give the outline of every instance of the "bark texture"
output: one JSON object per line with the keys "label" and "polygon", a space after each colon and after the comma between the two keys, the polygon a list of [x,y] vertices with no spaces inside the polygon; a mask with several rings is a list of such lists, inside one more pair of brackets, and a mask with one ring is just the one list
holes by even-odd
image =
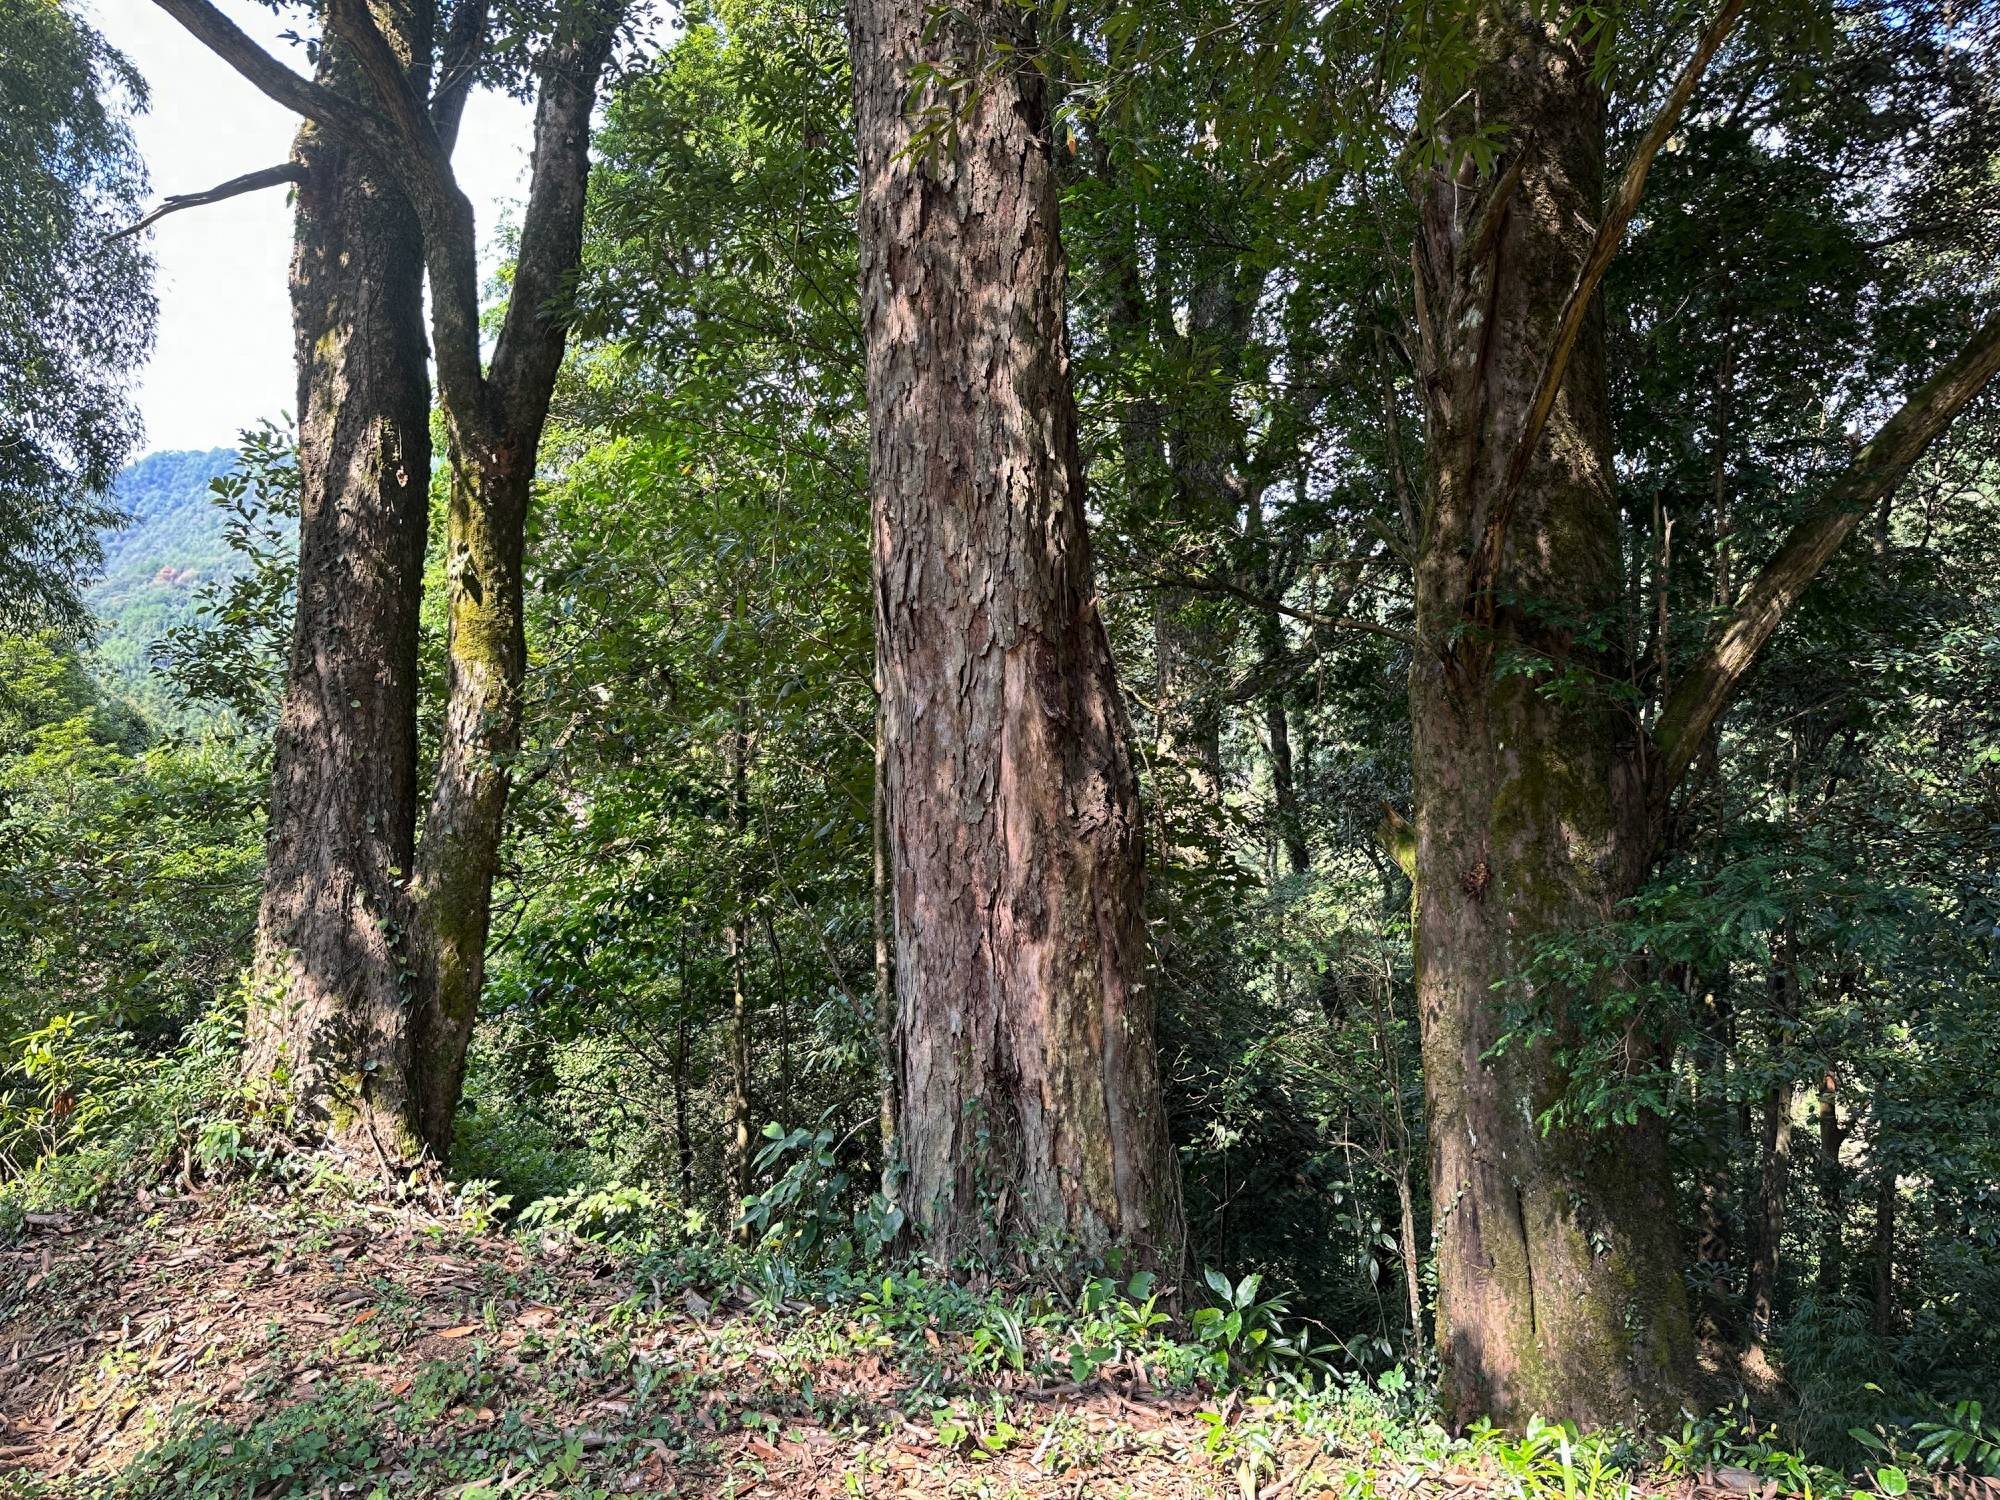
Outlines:
{"label": "bark texture", "polygon": [[1749,1320],[1752,1339],[1760,1343],[1769,1336],[1775,1307],[1784,1224],[1791,1173],[1795,1086],[1787,1079],[1768,1090],[1762,1103],[1762,1137],[1759,1172],[1752,1217],[1752,1250],[1748,1286]]}
{"label": "bark texture", "polygon": [[448,1155],[480,993],[514,757],[519,749],[527,658],[523,598],[525,533],[538,452],[567,338],[567,325],[552,312],[580,264],[592,109],[623,7],[607,0],[589,9],[540,60],[529,191],[506,316],[487,372],[479,370],[478,322],[465,296],[475,251],[469,208],[450,178],[431,192],[454,210],[426,212],[434,327],[453,474],[446,561],[449,596],[447,708],[438,769],[425,822],[414,890],[421,941],[416,973],[415,1021],[424,1070],[419,1116],[422,1139],[441,1161]]}
{"label": "bark texture", "polygon": [[[399,188],[414,214],[428,293],[431,337],[453,473],[447,543],[449,677],[443,741],[409,895],[412,927],[408,1107],[418,1144],[439,1160],[447,1157],[479,995],[513,759],[518,748],[526,657],[522,604],[525,525],[538,450],[568,333],[558,307],[580,262],[592,108],[625,10],[625,0],[585,0],[564,8],[536,60],[537,94],[529,187],[509,297],[490,362],[483,360],[476,224],[449,162],[468,94],[497,19],[481,0],[454,6],[442,39],[436,0],[326,0],[323,51],[351,61],[357,82],[351,91],[296,73],[253,41],[209,0],[154,1],[252,85],[367,161],[369,169]],[[441,39],[440,87],[427,94],[429,58]]]}
{"label": "bark texture", "polygon": [[[311,1120],[362,1147],[362,1160],[408,1160],[415,1151],[413,1053],[407,1024],[405,887],[413,860],[417,798],[417,652],[431,457],[420,228],[402,191],[359,151],[308,122],[294,147],[298,189],[291,285],[297,363],[301,507],[296,621],[284,702],[275,737],[273,789],[257,947],[258,984],[247,1025],[246,1076],[274,1083]],[[421,87],[430,47],[418,17],[385,7],[385,18],[415,87]],[[343,48],[323,52],[318,81],[345,93],[364,87]]]}
{"label": "bark texture", "polygon": [[[1648,798],[1629,714],[1587,685],[1610,663],[1594,641],[1619,611],[1623,585],[1599,309],[1591,305],[1569,331],[1564,314],[1595,244],[1604,174],[1604,107],[1584,53],[1523,10],[1494,6],[1476,24],[1480,61],[1446,132],[1501,120],[1512,138],[1504,168],[1483,179],[1469,166],[1420,180],[1419,291],[1430,454],[1416,580],[1418,637],[1411,678],[1415,787],[1416,973],[1430,1130],[1440,1338],[1447,1409],[1461,1423],[1482,1412],[1516,1425],[1533,1413],[1595,1425],[1672,1415],[1691,1377],[1692,1347],[1662,1130],[1657,1125],[1541,1128],[1567,1085],[1553,1053],[1577,1034],[1589,996],[1515,995],[1541,1009],[1550,1033],[1493,1058],[1507,1002],[1494,987],[1527,968],[1538,940],[1604,922],[1636,887],[1649,857]],[[1531,427],[1551,349],[1566,330],[1573,341],[1538,442],[1523,463],[1513,441]],[[1643,1069],[1658,1055],[1644,1037],[1630,1037],[1624,1065]],[[1584,685],[1577,694],[1542,691],[1560,673]]]}
{"label": "bark texture", "polygon": [[910,151],[925,111],[906,112],[913,65],[923,60],[966,75],[999,37],[1032,51],[1025,11],[979,2],[934,19],[922,0],[852,0],[850,20],[862,184],[860,222],[889,844],[894,872],[899,1126],[907,1208],[935,1252],[1095,1253],[1122,1242],[1159,1267],[1178,1271],[1184,1241],[1178,1179],[1161,1101],[1142,909],[1142,838],[1129,734],[1095,597],[1065,324],[1064,272],[1043,80],[1023,59],[983,74],[970,114]]}

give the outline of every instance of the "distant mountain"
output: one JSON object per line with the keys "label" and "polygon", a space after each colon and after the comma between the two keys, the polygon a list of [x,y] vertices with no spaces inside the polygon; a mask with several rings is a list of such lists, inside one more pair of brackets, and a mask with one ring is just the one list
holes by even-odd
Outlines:
{"label": "distant mountain", "polygon": [[198,585],[234,571],[239,563],[225,542],[226,513],[209,500],[209,483],[232,468],[237,456],[234,449],[220,448],[204,451],[166,451],[150,454],[122,470],[112,490],[115,506],[129,518],[126,524],[101,535],[105,564],[101,580],[85,595],[100,624],[97,658],[105,677],[122,679],[128,688],[139,689],[148,670],[151,645],[170,627],[192,618]]}

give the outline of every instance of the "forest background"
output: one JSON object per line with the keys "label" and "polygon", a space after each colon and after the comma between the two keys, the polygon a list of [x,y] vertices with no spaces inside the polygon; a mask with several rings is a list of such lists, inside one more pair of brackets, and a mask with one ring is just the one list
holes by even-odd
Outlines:
{"label": "forest background", "polygon": [[[670,1242],[748,1237],[803,1263],[869,1264],[882,1248],[884,950],[863,318],[857,295],[855,128],[843,13],[797,0],[721,0],[620,59],[606,92],[568,342],[529,512],[524,593],[530,654],[482,998],[450,1168],[532,1222]],[[1045,26],[1073,358],[1098,586],[1140,774],[1162,1076],[1195,1265],[1277,1289],[1344,1369],[1429,1368],[1433,1224],[1408,875],[1394,828],[1412,802],[1411,679],[1427,436],[1409,117],[1359,11],[1179,4],[1059,8]],[[1539,1126],[1657,1120],[1682,1217],[1683,1283],[1704,1348],[1792,1415],[1816,1452],[1852,1457],[1852,1433],[2000,1386],[2000,407],[1975,400],[1827,566],[1762,655],[1680,789],[1661,857],[1614,917],[1538,949],[1527,981],[1622,982]],[[1752,577],[1891,411],[1991,316],[2000,251],[2000,55],[1991,7],[1762,6],[1715,60],[1658,160],[1601,296],[1619,543],[1616,607],[1572,626],[1610,667],[1555,670],[1527,655],[1497,665],[1546,699],[1601,692],[1653,725]],[[150,455],[109,483],[136,434],[110,419],[70,488],[107,497],[44,558],[0,656],[0,1217],[124,1193],[136,1161],[173,1166],[227,1105],[257,922],[273,752],[296,589],[297,463],[282,425],[223,453]],[[1612,163],[1637,151],[1702,19],[1665,6],[1598,18]],[[439,463],[420,637],[420,766],[445,732],[447,480]],[[1608,1041],[1635,1014],[1672,1041],[1659,1069],[1620,1072]],[[87,229],[131,222],[144,199],[133,162],[103,180]],[[1506,1048],[1536,1045],[1532,984],[1495,992]],[[110,155],[117,155],[117,60],[91,62]]]}

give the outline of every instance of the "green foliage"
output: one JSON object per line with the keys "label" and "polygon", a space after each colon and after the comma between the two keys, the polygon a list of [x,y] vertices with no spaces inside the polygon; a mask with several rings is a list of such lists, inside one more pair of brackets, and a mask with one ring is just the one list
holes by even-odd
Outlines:
{"label": "green foliage", "polygon": [[77,6],[52,0],[7,0],[0,4],[0,52],[8,59],[0,89],[0,238],[0,630],[53,625],[72,638],[86,631],[79,591],[99,556],[94,532],[112,519],[103,495],[141,435],[127,385],[151,346],[154,320],[150,261],[131,239],[106,244],[107,234],[136,218],[147,189],[144,167],[130,135],[129,114],[145,102],[144,82],[83,18]]}
{"label": "green foliage", "polygon": [[214,705],[231,710],[244,724],[267,725],[274,721],[281,703],[292,641],[297,569],[297,527],[300,501],[295,434],[269,423],[242,434],[233,467],[209,481],[208,503],[225,518],[219,528],[230,562],[217,574],[194,587],[192,618],[168,625],[150,648],[183,704]]}
{"label": "green foliage", "polygon": [[183,743],[153,742],[146,722],[93,684],[76,654],[47,637],[0,637],[0,1038],[8,1043],[64,1012],[94,1016],[107,1031],[130,1033],[143,1050],[157,1051],[228,989],[246,953],[255,901],[265,789],[259,749],[218,733]]}
{"label": "green foliage", "polygon": [[227,1116],[242,1101],[237,1069],[243,1031],[240,1001],[221,1004],[189,1028],[184,1045],[164,1055],[146,1051],[129,1032],[116,1031],[89,1017],[61,1014],[11,1044],[0,1100],[0,1203],[32,1209],[87,1208],[175,1170],[185,1176],[197,1161],[210,1176],[239,1170],[249,1158],[242,1130]]}
{"label": "green foliage", "polygon": [[903,1211],[875,1192],[856,1205],[851,1176],[844,1171],[832,1128],[785,1130],[773,1121],[763,1129],[765,1143],[752,1160],[755,1171],[772,1179],[768,1187],[743,1202],[742,1223],[764,1249],[809,1263],[820,1258],[874,1264],[896,1241],[906,1222]]}

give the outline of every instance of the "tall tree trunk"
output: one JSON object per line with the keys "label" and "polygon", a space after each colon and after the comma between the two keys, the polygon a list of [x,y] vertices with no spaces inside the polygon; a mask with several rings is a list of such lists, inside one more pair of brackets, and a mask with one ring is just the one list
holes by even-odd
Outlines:
{"label": "tall tree trunk", "polygon": [[[747,983],[747,932],[750,898],[747,862],[749,741],[746,700],[738,695],[727,753],[730,781],[730,818],[736,868],[733,876],[734,906],[723,932],[731,970],[729,1141],[725,1157],[730,1189],[733,1194],[732,1213],[750,1191],[752,1147],[752,1016]],[[736,602],[736,619],[741,620],[742,598]]]}
{"label": "tall tree trunk", "polygon": [[[1142,905],[1142,838],[1127,724],[1095,595],[1066,331],[1064,279],[1047,104],[1027,12],[982,0],[934,20],[924,0],[853,0],[850,13],[861,180],[860,229],[888,805],[895,892],[899,1146],[907,1171],[906,1207],[936,1253],[1071,1250],[1093,1255],[1119,1243],[1177,1274],[1184,1240],[1178,1178],[1161,1097]],[[910,70],[921,61],[983,75],[967,116],[914,144]],[[993,40],[1026,50],[990,69]]]}
{"label": "tall tree trunk", "polygon": [[676,963],[678,982],[675,1046],[673,1057],[672,1082],[676,1149],[680,1195],[679,1206],[684,1213],[692,1209],[695,1202],[693,1162],[694,1154],[690,1123],[689,1094],[689,1076],[691,1045],[691,1000],[689,992],[690,974],[688,963],[686,932],[684,924],[677,935]]}
{"label": "tall tree trunk", "polygon": [[1817,1124],[1819,1150],[1817,1171],[1821,1201],[1821,1237],[1815,1285],[1822,1293],[1838,1293],[1843,1283],[1843,1236],[1846,1207],[1845,1197],[1846,1171],[1840,1160],[1846,1133],[1838,1118],[1838,1075],[1831,1066],[1824,1071],[1818,1091]]}
{"label": "tall tree trunk", "polygon": [[[1481,12],[1472,40],[1480,57],[1469,88],[1437,100],[1447,137],[1497,124],[1510,133],[1510,155],[1493,176],[1433,171],[1418,181],[1420,307],[1429,458],[1416,580],[1417,642],[1411,674],[1416,840],[1416,977],[1422,1027],[1438,1258],[1438,1326],[1447,1410],[1460,1423],[1484,1412],[1516,1425],[1532,1414],[1600,1425],[1675,1413],[1692,1377],[1692,1346],[1662,1121],[1539,1123],[1570,1084],[1556,1059],[1587,1022],[1593,995],[1525,994],[1546,1016],[1548,1034],[1494,1059],[1505,1003],[1495,987],[1526,969],[1539,941],[1603,923],[1637,886],[1650,858],[1649,796],[1629,714],[1610,693],[1547,693],[1547,679],[1623,680],[1617,662],[1579,637],[1583,626],[1618,620],[1623,587],[1618,506],[1613,493],[1601,306],[1584,316],[1539,443],[1518,450],[1562,316],[1594,240],[1603,186],[1605,119],[1589,56],[1527,11],[1497,5]],[[1627,1034],[1620,1066],[1643,1073],[1664,1060],[1648,1037]]]}
{"label": "tall tree trunk", "polygon": [[1762,1144],[1759,1175],[1752,1216],[1752,1253],[1748,1286],[1748,1306],[1752,1339],[1760,1342],[1768,1336],[1773,1316],[1786,1201],[1789,1185],[1792,1151],[1794,1083],[1787,1079],[1767,1090],[1762,1107]]}
{"label": "tall tree trunk", "polygon": [[[1886,1337],[1895,1330],[1896,1308],[1894,1271],[1898,1190],[1897,1174],[1890,1164],[1883,1162],[1878,1166],[1875,1212],[1871,1251],[1872,1303],[1871,1328],[1877,1337]],[[1879,1153],[1879,1137],[1875,1145]]]}
{"label": "tall tree trunk", "polygon": [[1289,873],[1300,874],[1310,868],[1310,851],[1300,813],[1287,709],[1281,697],[1274,693],[1267,697],[1264,707],[1270,755],[1275,818]]}
{"label": "tall tree trunk", "polygon": [[[415,843],[417,654],[431,458],[420,230],[403,192],[356,149],[308,122],[297,136],[298,192],[291,288],[298,376],[300,515],[296,622],[283,707],[274,740],[273,791],[257,942],[258,983],[247,1023],[245,1068],[252,1082],[284,1079],[283,1091],[334,1136],[350,1138],[368,1167],[404,1164],[418,1149],[404,979],[405,895]],[[363,88],[343,47],[323,50],[317,81],[348,94]],[[394,38],[420,89],[429,39],[409,31]]]}
{"label": "tall tree trunk", "polygon": [[447,703],[440,758],[418,856],[415,892],[423,928],[416,977],[416,1027],[422,1064],[418,1115],[422,1139],[440,1162],[449,1156],[469,1043],[484,977],[487,941],[514,755],[519,747],[526,657],[522,568],[534,452],[455,456],[447,541],[449,602]]}
{"label": "tall tree trunk", "polygon": [[596,0],[540,59],[529,194],[506,313],[487,373],[480,372],[470,206],[450,179],[427,183],[426,236],[434,330],[453,472],[447,541],[448,697],[439,762],[418,854],[413,896],[420,937],[413,1010],[421,1067],[420,1130],[431,1153],[448,1158],[471,1034],[483,984],[493,884],[498,873],[513,762],[520,745],[527,655],[524,624],[524,540],[538,454],[566,343],[568,326],[550,308],[564,293],[581,259],[591,113],[623,8],[619,0]]}

